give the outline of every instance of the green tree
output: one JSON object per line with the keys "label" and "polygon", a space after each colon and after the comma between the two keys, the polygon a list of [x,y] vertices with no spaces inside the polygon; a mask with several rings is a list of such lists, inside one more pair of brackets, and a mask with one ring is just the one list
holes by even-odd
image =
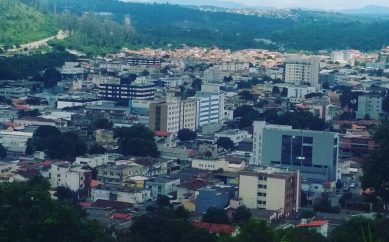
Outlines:
{"label": "green tree", "polygon": [[251,217],[251,213],[249,209],[247,207],[243,206],[239,206],[233,213],[232,216],[232,220],[234,224],[241,224],[247,222]]}
{"label": "green tree", "polygon": [[209,207],[204,215],[203,214],[202,221],[209,223],[222,224],[230,224],[230,221],[225,210],[213,207],[210,208]]}
{"label": "green tree", "polygon": [[0,146],[0,159],[2,159],[6,158],[7,154],[7,150],[1,143]]}
{"label": "green tree", "polygon": [[248,101],[252,101],[254,100],[254,96],[252,95],[250,91],[244,90],[246,91],[242,91],[238,94],[240,97],[240,98]]}
{"label": "green tree", "polygon": [[221,147],[227,150],[232,150],[235,146],[233,142],[230,138],[226,137],[219,137],[216,142],[218,147]]}
{"label": "green tree", "polygon": [[94,128],[97,129],[110,129],[112,127],[112,123],[107,119],[106,118],[102,118],[97,120],[94,122]]}
{"label": "green tree", "polygon": [[93,144],[95,145],[91,146],[88,152],[90,154],[103,154],[107,152],[107,149],[102,146],[98,144]]}
{"label": "green tree", "polygon": [[266,221],[252,218],[250,220],[241,226],[240,232],[235,239],[239,242],[251,242],[255,241],[268,242],[275,242],[276,240],[274,231],[267,225]]}
{"label": "green tree", "polygon": [[178,131],[177,138],[181,141],[186,141],[195,140],[197,136],[197,133],[196,132],[189,129],[185,129],[187,128],[183,129],[182,129]]}
{"label": "green tree", "polygon": [[304,241],[309,242],[325,242],[327,241],[325,237],[318,233],[313,231],[311,231],[305,228],[288,228],[288,229],[276,231],[276,236],[278,237],[277,241],[288,242],[300,242]]}
{"label": "green tree", "polygon": [[374,135],[374,139],[378,147],[375,151],[370,154],[368,158],[364,160],[363,165],[363,175],[361,179],[363,189],[372,188],[374,191],[374,195],[386,202],[389,202],[389,159],[388,161],[389,153],[389,124],[386,120],[375,130]]}

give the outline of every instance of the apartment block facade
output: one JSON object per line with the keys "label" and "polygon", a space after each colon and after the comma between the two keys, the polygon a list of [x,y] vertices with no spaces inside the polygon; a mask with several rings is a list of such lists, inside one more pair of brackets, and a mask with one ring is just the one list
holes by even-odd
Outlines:
{"label": "apartment block facade", "polygon": [[339,134],[332,132],[294,129],[290,126],[280,125],[270,125],[263,121],[254,121],[253,144],[253,156],[252,165],[261,165],[278,166],[297,170],[301,171],[303,178],[313,181],[318,182],[336,181],[338,177],[337,171],[339,142]]}
{"label": "apartment block facade", "polygon": [[319,71],[320,63],[318,59],[314,57],[308,58],[291,58],[286,60],[285,65],[285,83],[293,83],[298,85],[302,83],[309,83],[313,87],[319,87]]}
{"label": "apartment block facade", "polygon": [[300,175],[299,171],[290,171],[278,168],[262,168],[257,170],[248,172],[243,172],[240,174],[239,187],[239,197],[244,205],[248,208],[253,209],[263,209],[275,211],[278,211],[278,216],[287,216],[294,212],[297,212],[299,208],[300,194]]}

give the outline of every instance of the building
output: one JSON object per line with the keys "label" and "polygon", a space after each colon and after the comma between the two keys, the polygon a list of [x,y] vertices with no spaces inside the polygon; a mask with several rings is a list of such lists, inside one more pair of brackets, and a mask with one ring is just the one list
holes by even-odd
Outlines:
{"label": "building", "polygon": [[55,188],[61,186],[67,187],[73,191],[77,192],[80,191],[90,191],[90,185],[92,178],[92,170],[82,168],[82,166],[78,165],[73,165],[67,162],[59,162],[52,164],[49,170],[49,178],[52,188]]}
{"label": "building", "polygon": [[382,112],[382,103],[383,99],[381,96],[373,94],[369,94],[365,95],[360,95],[358,98],[358,109],[356,113],[356,118],[359,119],[372,119],[376,120],[380,119],[380,115]]}
{"label": "building", "polygon": [[158,195],[168,195],[177,191],[177,187],[180,183],[180,179],[178,178],[155,177],[145,182],[145,188],[150,190],[151,192],[151,196],[153,199],[157,199]]}
{"label": "building", "polygon": [[264,209],[278,212],[278,216],[287,216],[294,212],[297,212],[299,208],[300,194],[300,171],[288,171],[287,169],[273,168],[263,168],[249,172],[241,172],[239,180],[239,197],[244,205],[248,208],[253,209]]}
{"label": "building", "polygon": [[379,54],[378,62],[379,60],[379,62],[384,64],[387,65],[389,64],[389,46],[385,46],[387,47],[383,48]]}
{"label": "building", "polygon": [[102,186],[94,188],[93,188],[91,192],[91,201],[94,202],[100,199],[101,200],[107,200],[114,201],[125,202],[133,204],[136,204],[145,202],[151,199],[151,195],[150,191],[151,190],[126,188],[118,186]]}
{"label": "building", "polygon": [[216,143],[218,139],[222,137],[231,139],[231,140],[234,144],[236,146],[245,139],[248,138],[249,138],[249,136],[248,132],[244,130],[235,129],[233,130],[227,130],[216,133],[215,134],[215,141]]}
{"label": "building", "polygon": [[120,101],[127,101],[131,99],[147,100],[151,100],[155,98],[156,85],[154,84],[139,83],[139,84],[136,83],[132,84],[99,84],[99,96],[105,100]]}
{"label": "building", "polygon": [[285,65],[285,75],[284,73],[286,83],[293,83],[298,85],[304,83],[308,83],[314,87],[319,87],[319,70],[320,64],[319,60],[315,57],[311,57],[309,58],[290,58],[286,60]]}
{"label": "building", "polygon": [[208,187],[202,188],[198,190],[198,195],[196,201],[196,211],[204,213],[205,212],[211,207],[216,208],[223,209],[227,207],[228,207],[230,199],[235,196],[234,195],[234,188],[232,187],[227,186],[223,187]]}
{"label": "building", "polygon": [[93,98],[62,98],[58,99],[56,104],[57,109],[61,109],[75,107],[81,107],[97,105],[102,105],[102,101],[101,99]]}
{"label": "building", "polygon": [[326,220],[321,220],[317,221],[313,221],[302,223],[298,225],[295,226],[298,228],[306,228],[310,230],[320,234],[325,237],[329,236],[328,235],[328,221]]}
{"label": "building", "polygon": [[92,168],[96,168],[96,167],[104,165],[107,163],[108,163],[108,155],[106,154],[93,154],[95,155],[90,155],[77,157],[74,163],[74,164],[78,164],[84,166],[86,165]]}
{"label": "building", "polygon": [[18,98],[27,96],[31,94],[31,89],[22,87],[7,87],[3,88],[0,88],[0,96],[3,96],[9,98]]}
{"label": "building", "polygon": [[207,84],[202,86],[202,91],[196,92],[197,106],[197,127],[201,127],[208,124],[218,123],[224,120],[224,112],[225,94],[219,90],[215,90],[210,84],[207,88]]}
{"label": "building", "polygon": [[127,164],[121,164],[119,165],[109,164],[97,167],[98,174],[97,176],[97,180],[105,184],[110,185],[121,185],[128,181],[130,177],[134,176],[143,175],[147,172],[146,171],[144,167],[136,164],[134,163],[131,163]]}
{"label": "building", "polygon": [[16,152],[25,153],[27,147],[27,143],[28,139],[32,138],[33,134],[33,132],[15,131],[5,130],[1,130],[0,133],[0,144],[2,144],[8,151],[12,152]]}
{"label": "building", "polygon": [[192,162],[192,168],[196,168],[197,169],[215,171],[220,170],[233,172],[237,172],[243,170],[245,167],[245,162],[231,162],[227,161],[224,159],[193,159]]}
{"label": "building", "polygon": [[294,129],[290,126],[278,125],[270,125],[263,121],[254,121],[253,146],[253,156],[252,165],[265,165],[278,166],[300,170],[304,178],[317,182],[337,181],[337,174],[338,154],[339,134],[333,132],[304,130]]}
{"label": "building", "polygon": [[158,131],[165,131],[174,133],[182,129],[186,128],[194,131],[196,128],[196,106],[197,102],[193,99],[186,100],[170,100],[157,103],[150,103],[149,120],[149,126],[151,130]]}

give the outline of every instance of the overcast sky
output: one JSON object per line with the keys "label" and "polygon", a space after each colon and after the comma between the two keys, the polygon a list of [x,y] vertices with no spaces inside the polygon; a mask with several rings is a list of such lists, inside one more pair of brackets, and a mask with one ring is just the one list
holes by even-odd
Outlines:
{"label": "overcast sky", "polygon": [[249,5],[270,6],[280,8],[300,7],[307,8],[330,9],[348,9],[359,8],[368,5],[378,5],[385,6],[389,7],[389,0],[233,0],[231,1],[243,3]]}

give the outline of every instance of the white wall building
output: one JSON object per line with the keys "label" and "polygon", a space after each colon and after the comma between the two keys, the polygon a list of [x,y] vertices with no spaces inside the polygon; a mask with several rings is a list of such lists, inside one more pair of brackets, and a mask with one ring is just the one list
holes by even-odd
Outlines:
{"label": "white wall building", "polygon": [[302,83],[308,83],[314,87],[319,87],[319,75],[320,63],[318,58],[314,57],[308,58],[287,58],[285,64],[285,83],[293,83],[298,85]]}
{"label": "white wall building", "polygon": [[55,188],[61,186],[67,187],[73,191],[77,191],[85,189],[89,189],[91,178],[92,180],[91,174],[92,176],[91,170],[83,169],[77,165],[72,165],[67,162],[60,162],[58,163],[53,163],[49,171],[49,178],[52,188]]}
{"label": "white wall building", "polygon": [[32,132],[15,131],[1,130],[0,133],[0,144],[2,144],[8,151],[24,153],[27,147],[27,142],[29,138],[32,138],[33,134]]}
{"label": "white wall building", "polygon": [[84,166],[86,165],[92,168],[93,168],[104,165],[109,162],[108,155],[109,154],[94,154],[96,155],[81,156],[76,158],[74,164],[76,164]]}
{"label": "white wall building", "polygon": [[236,129],[232,130],[228,130],[215,133],[215,143],[221,137],[230,138],[233,142],[235,146],[237,146],[239,142],[243,141],[245,139],[250,137],[250,136],[247,131],[243,130]]}
{"label": "white wall building", "polygon": [[107,200],[131,203],[132,204],[136,204],[145,202],[151,199],[151,194],[150,190],[140,189],[142,190],[136,189],[138,190],[116,187],[118,188],[106,187],[101,187],[99,188],[93,188],[91,191],[91,198],[92,202],[94,202],[99,199],[103,200]]}

